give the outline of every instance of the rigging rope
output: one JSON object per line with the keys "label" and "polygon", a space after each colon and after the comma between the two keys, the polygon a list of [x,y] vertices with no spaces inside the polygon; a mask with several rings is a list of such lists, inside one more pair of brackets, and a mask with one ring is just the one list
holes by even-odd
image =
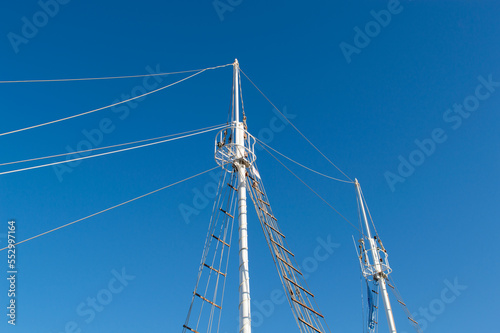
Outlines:
{"label": "rigging rope", "polygon": [[241,81],[241,75],[238,75],[239,83],[239,92],[242,109],[242,120],[244,127],[245,130],[247,130],[247,127],[245,111],[243,99],[243,95]]}
{"label": "rigging rope", "polygon": [[[179,181],[173,183],[160,188],[137,197],[105,209],[93,214],[87,216],[66,224],[50,230],[37,235],[16,243],[14,245],[18,245],[37,238],[69,226],[85,220],[103,213],[119,207],[135,201],[161,191],[168,188],[199,176],[207,173],[220,167],[218,166],[207,170]],[[5,250],[9,248],[8,245],[7,247],[1,248],[0,252]]]}
{"label": "rigging rope", "polygon": [[[236,179],[236,175],[222,172],[220,176],[204,247],[201,261],[198,272],[198,276],[185,324],[183,326],[183,332],[191,331],[196,332],[200,331],[200,327],[206,323],[208,327],[202,331],[209,333],[216,327],[218,333],[219,331],[223,304],[226,279],[228,268],[234,222],[235,210],[237,205],[234,187]],[[220,309],[218,317],[216,319],[215,311],[216,307]],[[203,311],[205,306],[209,306],[208,315]],[[224,280],[220,289],[220,278]],[[226,183],[226,177],[230,176],[229,182]],[[209,294],[213,291],[213,295]],[[194,313],[198,313],[197,317]]]}
{"label": "rigging rope", "polygon": [[173,138],[159,141],[142,145],[116,150],[99,154],[82,157],[73,159],[44,164],[30,167],[2,172],[0,172],[0,176],[2,175],[14,173],[51,166],[61,164],[92,158],[108,155],[120,152],[132,150],[136,149],[155,145],[180,139],[197,135],[224,128],[223,127],[219,127],[195,133],[185,135],[178,137]]}
{"label": "rigging rope", "polygon": [[227,124],[229,124],[232,116],[233,101],[234,97],[234,75],[233,77],[233,83],[231,87],[230,99],[228,113],[227,120]]}
{"label": "rigging rope", "polygon": [[24,131],[48,125],[64,121],[86,115],[122,104],[127,103],[133,100],[138,99],[143,97],[157,92],[180,83],[200,74],[206,71],[224,67],[225,67],[230,65],[223,65],[214,67],[206,68],[195,73],[189,76],[175,82],[151,91],[145,93],[141,95],[134,97],[106,106],[95,109],[78,114],[55,120],[15,130],[3,133],[0,133],[0,136],[3,136]]}
{"label": "rigging rope", "polygon": [[363,228],[361,214],[361,209],[360,204],[361,204],[357,195],[356,194],[356,199],[358,212],[358,216],[360,231],[360,237],[362,238],[366,238],[366,237],[363,232]]}
{"label": "rigging rope", "polygon": [[[377,317],[377,313],[376,309],[378,308],[378,297],[373,296],[374,292],[371,288],[368,280],[366,278],[365,280],[367,289],[368,311],[367,319],[368,325],[367,325],[370,332],[373,332],[376,326],[377,320],[376,315]],[[377,305],[374,304],[374,299],[372,298],[376,298],[375,303],[376,301]],[[377,289],[377,295],[379,290],[379,289]],[[376,283],[377,287],[378,288],[378,283],[377,285]]]}
{"label": "rigging rope", "polygon": [[275,110],[279,112],[282,116],[300,135],[317,151],[332,165],[339,171],[347,178],[352,182],[353,182],[351,178],[346,174],[337,166],[322,152],[290,121],[271,101],[257,86],[240,68],[241,72],[262,95],[273,107]]}
{"label": "rigging rope", "polygon": [[[278,221],[274,216],[262,179],[260,177],[255,162],[250,169],[247,178],[249,193],[254,206],[270,251],[278,273],[278,275],[286,293],[291,293],[290,287],[295,288],[295,293],[286,297],[291,308],[300,331],[310,332],[309,327],[318,332],[325,332],[323,325],[320,318],[324,318],[318,311],[314,310],[319,308],[314,296],[308,292],[309,288],[305,277],[300,273],[300,266],[297,260],[293,254],[287,250],[288,246],[285,236],[281,233]],[[324,323],[329,332],[331,331],[325,320]],[[301,312],[306,308],[310,311]],[[312,328],[315,323],[318,327]],[[299,269],[295,271],[294,267],[298,267]],[[299,275],[295,275],[296,271]],[[301,290],[306,293],[301,293]]]}
{"label": "rigging rope", "polygon": [[[194,291],[198,290],[203,269],[203,264],[206,260],[208,254],[208,250],[210,246],[212,239],[209,235],[213,228],[215,228],[215,224],[212,228],[212,224],[217,222],[216,213],[216,207],[219,206],[222,194],[221,189],[222,185],[225,181],[226,174],[224,171],[220,176],[216,194],[212,210],[212,214],[209,223],[206,240],[203,248],[203,252],[199,268],[197,280]],[[190,320],[196,294],[193,292],[192,299],[184,326],[188,325]],[[183,333],[186,331],[184,328]],[[199,318],[198,321],[199,324]]]}
{"label": "rigging rope", "polygon": [[224,123],[219,125],[215,125],[200,129],[183,132],[182,133],[172,134],[164,136],[125,143],[113,145],[105,147],[101,147],[84,150],[53,155],[35,158],[17,161],[2,163],[0,163],[0,167],[1,166],[16,164],[46,159],[70,155],[82,154],[80,153],[90,152],[112,148],[140,143],[150,141],[158,140],[169,137],[186,134],[194,132],[201,131],[208,129],[218,128],[224,126]]}
{"label": "rigging rope", "polygon": [[[226,262],[226,269],[225,267],[226,272],[228,271],[230,254],[231,247],[232,243],[232,239],[234,224],[234,218],[231,224],[231,229],[229,233],[229,245],[227,257]],[[226,283],[227,279],[224,279],[223,285],[222,288],[221,303],[220,305],[222,308],[224,299]],[[219,314],[217,329],[217,332],[219,332],[221,323],[222,311]],[[234,203],[234,199],[231,199],[231,202]],[[234,208],[230,208],[233,212],[234,212]]]}
{"label": "rigging rope", "polygon": [[264,145],[268,148],[272,150],[290,161],[312,172],[327,178],[341,182],[348,183],[352,184],[353,182],[352,181],[348,181],[332,177],[319,172],[308,167],[303,165],[300,163],[288,157],[265,143],[257,138],[255,138],[260,144]]}
{"label": "rigging rope", "polygon": [[362,326],[362,333],[366,333],[365,318],[366,317],[365,312],[364,294],[364,290],[363,281],[366,279],[363,275],[363,269],[361,259],[360,260],[361,255],[362,254],[358,253],[358,249],[357,244],[354,237],[353,235],[352,238],[354,246],[360,265],[360,293],[362,308],[361,306],[362,320],[361,322]]}
{"label": "rigging rope", "polygon": [[406,314],[408,319],[416,331],[418,333],[423,333],[423,329],[421,328],[419,323],[414,319],[412,314],[405,303],[404,303],[401,295],[395,283],[394,279],[390,276],[388,278],[394,288],[390,288],[403,310]]}
{"label": "rigging rope", "polygon": [[361,231],[351,222],[334,207],[327,201],[314,190],[304,181],[292,171],[276,157],[268,150],[262,145],[261,145],[264,150],[268,153],[275,159],[286,169],[300,181],[308,188],[326,204],[332,209],[347,222],[354,228],[359,232],[361,233]]}
{"label": "rigging rope", "polygon": [[361,187],[360,185],[359,189],[363,200],[367,210],[371,223],[374,229],[375,234],[378,240],[380,241],[380,238],[377,231],[376,227],[374,223],[368,206],[366,200],[362,191]]}
{"label": "rigging rope", "polygon": [[[192,70],[189,70],[173,72],[158,73],[144,74],[137,75],[119,76],[103,77],[83,78],[78,78],[56,79],[41,79],[19,80],[8,80],[0,81],[0,84],[15,83],[35,83],[58,82],[82,81],[99,80],[103,80],[120,79],[145,77],[162,76],[188,73],[201,71],[203,69],[196,69]],[[223,65],[228,66],[233,64]]]}

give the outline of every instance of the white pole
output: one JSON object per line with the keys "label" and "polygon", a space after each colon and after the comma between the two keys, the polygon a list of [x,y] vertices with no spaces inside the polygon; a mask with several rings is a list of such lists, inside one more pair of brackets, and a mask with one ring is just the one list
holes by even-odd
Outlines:
{"label": "white pole", "polygon": [[238,174],[238,205],[239,237],[239,309],[240,319],[239,321],[240,327],[239,333],[251,333],[250,289],[249,278],[248,249],[247,218],[246,187],[246,168],[244,163],[237,161],[245,158],[244,139],[244,131],[243,124],[239,122],[239,64],[236,58],[233,66],[234,68],[234,109],[235,113],[233,123],[235,127],[235,139],[237,159],[236,165]]}
{"label": "white pole", "polygon": [[233,79],[234,83],[233,84],[235,96],[234,103],[234,113],[235,111],[234,118],[234,122],[237,123],[239,122],[239,70],[239,64],[237,59],[235,59],[235,61],[233,65]]}
{"label": "white pole", "polygon": [[382,294],[383,301],[390,333],[397,333],[395,323],[388,293],[384,274],[381,266],[377,248],[375,241],[372,237],[367,217],[364,206],[364,202],[362,196],[359,182],[355,178],[355,183],[360,204],[367,232],[367,236],[370,244],[372,256],[376,272],[374,276],[378,281],[380,285]]}

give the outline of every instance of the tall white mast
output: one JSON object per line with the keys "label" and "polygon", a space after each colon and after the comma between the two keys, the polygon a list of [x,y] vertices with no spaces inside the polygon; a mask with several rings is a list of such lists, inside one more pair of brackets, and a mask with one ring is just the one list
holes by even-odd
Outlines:
{"label": "tall white mast", "polygon": [[388,294],[386,280],[387,276],[390,272],[390,268],[388,262],[381,259],[375,239],[372,237],[370,228],[365,210],[365,203],[362,196],[359,182],[355,178],[355,184],[364,222],[370,247],[371,257],[372,255],[373,264],[369,263],[369,258],[365,258],[366,261],[363,273],[365,277],[369,276],[379,283],[381,292],[390,333],[397,333],[392,310]]}
{"label": "tall white mast", "polygon": [[247,219],[246,184],[245,146],[245,131],[243,123],[239,122],[240,87],[239,86],[240,77],[238,60],[236,58],[233,65],[234,79],[233,89],[234,93],[234,98],[233,102],[234,110],[232,125],[234,126],[234,130],[236,154],[236,158],[234,164],[238,173],[238,211],[239,233],[239,311],[240,317],[239,321],[240,325],[239,333],[251,333],[250,287],[249,280],[248,247]]}

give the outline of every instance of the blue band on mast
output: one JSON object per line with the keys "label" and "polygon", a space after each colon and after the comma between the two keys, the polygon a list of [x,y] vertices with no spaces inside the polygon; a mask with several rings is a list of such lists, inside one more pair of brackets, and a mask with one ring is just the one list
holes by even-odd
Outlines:
{"label": "blue band on mast", "polygon": [[374,297],[373,292],[367,280],[364,281],[366,281],[367,289],[368,311],[368,328],[371,332],[375,329],[376,321],[376,316],[374,304]]}

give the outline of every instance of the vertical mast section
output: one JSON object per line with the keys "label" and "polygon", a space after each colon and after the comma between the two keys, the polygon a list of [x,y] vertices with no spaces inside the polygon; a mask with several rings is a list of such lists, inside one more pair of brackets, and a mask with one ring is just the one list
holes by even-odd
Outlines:
{"label": "vertical mast section", "polygon": [[239,233],[239,311],[240,318],[239,321],[240,333],[251,333],[250,289],[249,276],[248,247],[247,216],[247,206],[246,197],[247,193],[246,184],[246,168],[245,153],[245,131],[243,125],[239,120],[240,88],[239,84],[240,80],[240,72],[238,60],[236,58],[233,65],[234,79],[233,87],[234,91],[234,117],[233,121],[236,153],[234,164],[235,169],[238,174],[238,211]]}
{"label": "vertical mast section", "polygon": [[[387,290],[386,277],[391,272],[387,262],[383,262],[379,255],[379,250],[377,247],[375,240],[372,236],[365,209],[365,203],[361,194],[361,190],[359,182],[355,178],[355,184],[360,205],[370,247],[370,251],[373,259],[373,265],[370,265],[369,258],[364,258],[367,260],[366,267],[363,273],[365,277],[371,276],[380,286],[381,292],[390,333],[397,333],[392,310]],[[387,274],[383,272],[387,270]]]}
{"label": "vertical mast section", "polygon": [[239,121],[239,91],[240,93],[239,84],[239,63],[237,59],[236,58],[233,64],[233,90],[234,94],[233,107],[234,107],[233,114],[234,118],[233,121],[236,125]]}

